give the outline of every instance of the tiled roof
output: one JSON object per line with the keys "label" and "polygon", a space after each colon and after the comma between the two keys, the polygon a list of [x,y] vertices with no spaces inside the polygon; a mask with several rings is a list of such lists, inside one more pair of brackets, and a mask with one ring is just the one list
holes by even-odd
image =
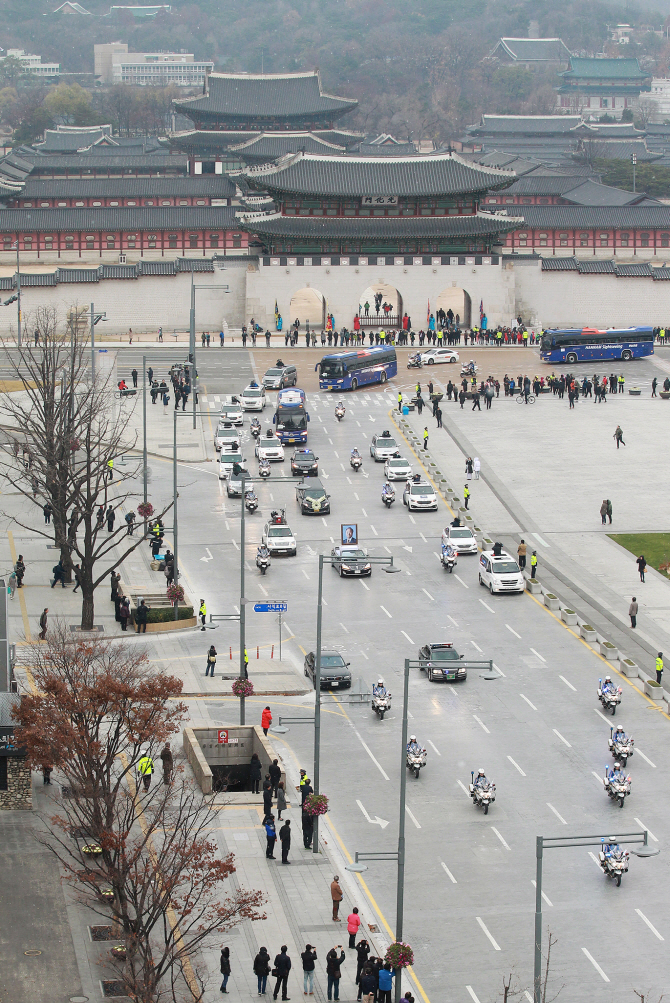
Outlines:
{"label": "tiled roof", "polygon": [[297,154],[285,158],[275,167],[255,169],[249,168],[245,173],[251,186],[275,191],[336,197],[385,196],[417,196],[472,193],[498,186],[513,177],[510,173],[470,164],[455,154],[439,154],[401,158],[327,157]]}
{"label": "tiled roof", "polygon": [[578,271],[577,264],[575,257],[569,257],[556,256],[552,257],[542,257],[542,271]]}
{"label": "tiled roof", "polygon": [[195,196],[232,197],[236,190],[235,184],[225,175],[200,175],[194,176],[128,178],[123,180],[100,178],[92,179],[28,178],[21,192],[21,197],[27,199],[54,198],[113,198],[119,196],[128,197]]}
{"label": "tiled roof", "polygon": [[492,56],[505,54],[515,61],[559,61],[565,63],[570,55],[570,51],[560,38],[500,38],[491,53]]}
{"label": "tiled roof", "polygon": [[614,263],[610,260],[602,260],[598,259],[592,260],[577,260],[577,266],[580,274],[599,273],[597,274],[615,273]]}
{"label": "tiled roof", "polygon": [[616,264],[616,275],[624,277],[651,277],[654,271],[649,264],[649,263]]}
{"label": "tiled roof", "polygon": [[518,179],[500,194],[509,195],[532,196],[563,195],[565,191],[575,190],[584,183],[584,177],[579,175],[568,175],[556,174],[545,176],[534,172]]}
{"label": "tiled roof", "polygon": [[238,153],[242,161],[248,158],[256,161],[261,160],[265,163],[276,160],[283,156],[303,150],[310,153],[334,156],[345,152],[345,146],[335,145],[317,137],[309,132],[297,132],[293,133],[263,133],[246,142],[229,146],[230,153]]}
{"label": "tiled roof", "polygon": [[614,141],[608,142],[594,139],[594,141],[586,140],[586,146],[571,155],[576,158],[603,159],[626,160],[630,161],[631,156],[634,152],[638,158],[638,162],[646,162],[655,161],[661,157],[662,153],[653,152],[648,149],[644,139],[619,142]]}
{"label": "tiled roof", "polygon": [[580,179],[575,187],[562,191],[563,198],[575,204],[586,206],[624,206],[638,203],[644,199],[644,193],[635,193],[587,180]]}
{"label": "tiled roof", "polygon": [[162,144],[166,147],[176,147],[180,149],[195,150],[207,150],[226,151],[231,146],[239,145],[261,135],[260,130],[246,131],[224,130],[191,130],[184,132],[174,133],[162,139]]}
{"label": "tiled roof", "polygon": [[589,58],[570,56],[570,69],[560,74],[564,80],[580,79],[617,80],[637,81],[652,75],[641,70],[637,58]]}
{"label": "tiled roof", "polygon": [[467,131],[473,135],[479,135],[484,133],[507,134],[511,133],[529,135],[560,135],[568,133],[581,122],[581,115],[557,115],[553,116],[515,115],[495,115],[483,114],[479,125],[470,126]]}
{"label": "tiled roof", "polygon": [[0,209],[0,232],[10,232],[33,231],[40,232],[141,230],[146,231],[172,229],[236,229],[235,210],[231,207],[170,206],[166,207],[75,208],[21,209]]}
{"label": "tiled roof", "polygon": [[646,229],[670,228],[670,205],[660,205],[653,206],[603,207],[562,205],[546,206],[511,206],[510,211],[522,213],[527,227],[538,229],[600,228],[605,229]]}
{"label": "tiled roof", "polygon": [[205,113],[219,117],[246,118],[253,120],[300,117],[316,114],[340,115],[356,107],[358,101],[327,95],[322,92],[319,72],[315,71],[306,73],[257,75],[251,74],[225,74],[213,73],[208,76],[208,94],[174,101],[175,107],[191,117]]}
{"label": "tiled roof", "polygon": [[652,276],[654,280],[670,280],[670,268],[664,266],[660,267],[652,268]]}
{"label": "tiled roof", "polygon": [[100,128],[95,132],[63,132],[55,130],[46,130],[43,142],[33,144],[43,152],[76,152],[80,149],[90,147],[104,138],[114,147],[118,147],[118,142]]}
{"label": "tiled roof", "polygon": [[356,148],[358,153],[363,156],[387,157],[394,156],[410,156],[418,153],[415,146],[412,142],[404,143],[396,143],[391,145],[363,143],[362,141]]}
{"label": "tiled roof", "polygon": [[[173,260],[150,261],[142,260],[133,265],[122,266],[118,265],[102,264],[96,268],[56,268],[54,272],[28,273],[21,273],[21,287],[51,287],[63,283],[68,284],[85,282],[96,283],[104,279],[133,279],[148,275],[160,275],[173,276],[181,272],[214,272],[214,258],[178,258]],[[16,275],[0,277],[0,291],[16,289]]]}
{"label": "tiled roof", "polygon": [[492,235],[518,228],[521,223],[520,219],[512,220],[481,213],[467,216],[374,218],[376,217],[299,217],[276,215],[256,217],[241,217],[240,227],[249,232],[282,237],[303,237],[313,239],[328,238],[345,240],[368,237],[394,239],[406,239],[428,237],[469,236]]}
{"label": "tiled roof", "polygon": [[633,123],[618,122],[614,123],[588,122],[584,121],[571,130],[574,134],[590,138],[631,139],[644,137],[646,131],[637,129]]}
{"label": "tiled roof", "polygon": [[140,155],[119,153],[118,151],[113,154],[99,154],[94,152],[70,155],[56,155],[40,154],[37,150],[32,150],[33,173],[57,170],[82,170],[105,169],[138,170],[147,169],[167,170],[179,170],[186,174],[188,163],[187,157],[182,155],[170,155],[168,150],[159,149],[150,153]]}

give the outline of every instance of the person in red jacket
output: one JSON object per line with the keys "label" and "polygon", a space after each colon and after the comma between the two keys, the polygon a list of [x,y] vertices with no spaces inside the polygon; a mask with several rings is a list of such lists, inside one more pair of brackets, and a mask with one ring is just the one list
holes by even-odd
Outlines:
{"label": "person in red jacket", "polygon": [[271,725],[272,721],[272,716],[271,711],[269,706],[266,706],[262,713],[261,725],[264,733],[267,737],[268,730]]}

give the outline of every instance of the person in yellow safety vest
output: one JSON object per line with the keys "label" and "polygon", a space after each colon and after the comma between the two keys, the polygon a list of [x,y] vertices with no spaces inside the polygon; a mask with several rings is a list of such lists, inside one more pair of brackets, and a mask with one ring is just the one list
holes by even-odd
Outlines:
{"label": "person in yellow safety vest", "polygon": [[624,392],[625,378],[623,374],[621,374],[618,378],[618,392],[621,394],[625,393]]}
{"label": "person in yellow safety vest", "polygon": [[107,465],[108,469],[108,475],[110,480],[113,479],[113,470],[114,462],[112,457],[108,461]]}
{"label": "person in yellow safety vest", "polygon": [[399,390],[398,395],[398,409],[399,413],[402,413],[402,394]]}
{"label": "person in yellow safety vest", "polygon": [[154,765],[153,760],[149,755],[145,755],[139,760],[137,768],[138,772],[141,776],[145,791],[149,790],[151,782],[151,777],[154,771]]}
{"label": "person in yellow safety vest", "polygon": [[424,427],[423,436],[423,447],[424,451],[427,450],[429,435],[427,427],[428,426]]}
{"label": "person in yellow safety vest", "polygon": [[244,662],[245,678],[248,678],[248,667],[249,659],[247,650],[245,645],[244,652]]}
{"label": "person in yellow safety vest", "polygon": [[383,330],[381,330],[379,336],[380,340],[380,344],[383,346],[385,343],[386,336],[386,332]]}
{"label": "person in yellow safety vest", "polygon": [[522,335],[523,340],[523,344],[526,348],[528,344],[528,332],[525,328]]}
{"label": "person in yellow safety vest", "polygon": [[537,560],[537,556],[534,550],[531,557],[531,577],[534,578],[536,577],[537,565],[538,561]]}
{"label": "person in yellow safety vest", "polygon": [[501,331],[498,331],[496,337],[497,342],[499,347],[502,343],[502,340],[503,336]]}
{"label": "person in yellow safety vest", "polygon": [[468,484],[464,485],[464,505],[466,509],[468,509],[470,494],[470,493],[469,489],[467,485]]}
{"label": "person in yellow safety vest", "polygon": [[663,666],[663,653],[659,651],[656,660],[656,681],[660,686],[662,681]]}
{"label": "person in yellow safety vest", "polygon": [[201,630],[205,631],[206,615],[207,612],[205,600],[201,599],[199,610],[199,614],[201,621]]}

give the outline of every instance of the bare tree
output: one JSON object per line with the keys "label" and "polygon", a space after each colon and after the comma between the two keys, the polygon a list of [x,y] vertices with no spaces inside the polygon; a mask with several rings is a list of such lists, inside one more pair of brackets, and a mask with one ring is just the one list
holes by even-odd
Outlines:
{"label": "bare tree", "polygon": [[[124,524],[105,532],[104,513],[111,507],[114,514],[133,496],[131,481],[138,468],[129,468],[111,481],[113,461],[135,444],[128,431],[128,415],[114,409],[114,388],[109,377],[98,377],[93,384],[88,371],[88,336],[78,310],[71,312],[66,332],[61,334],[57,312],[49,307],[35,312],[33,321],[40,334],[40,347],[29,344],[17,349],[5,349],[6,362],[23,389],[21,393],[0,392],[0,416],[12,430],[13,448],[0,456],[0,471],[32,505],[42,507],[47,500],[53,509],[53,526],[36,529],[44,538],[53,538],[67,572],[73,567],[73,554],[80,560],[79,578],[82,592],[82,629],[91,630],[94,620],[94,591],[104,578],[141,544],[143,537],[128,537]],[[35,530],[35,523],[27,516],[13,518],[17,525]],[[27,462],[22,464],[18,455],[27,449]],[[133,406],[123,400],[123,407]],[[171,503],[159,515],[164,515]]]}

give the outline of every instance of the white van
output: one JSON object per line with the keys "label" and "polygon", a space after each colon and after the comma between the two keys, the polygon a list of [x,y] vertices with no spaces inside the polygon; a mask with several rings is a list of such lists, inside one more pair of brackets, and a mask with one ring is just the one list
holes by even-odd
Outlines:
{"label": "white van", "polygon": [[483,551],[480,556],[479,567],[479,584],[488,587],[490,592],[523,592],[525,588],[525,580],[515,559],[504,550],[498,555],[490,551]]}

